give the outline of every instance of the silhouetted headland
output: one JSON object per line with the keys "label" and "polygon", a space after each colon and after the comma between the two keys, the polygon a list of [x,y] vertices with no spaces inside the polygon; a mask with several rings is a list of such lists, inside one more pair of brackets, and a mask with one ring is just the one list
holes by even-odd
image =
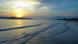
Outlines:
{"label": "silhouetted headland", "polygon": [[0,16],[0,19],[25,19],[32,20],[34,18],[25,17],[27,18],[23,17],[12,17]]}

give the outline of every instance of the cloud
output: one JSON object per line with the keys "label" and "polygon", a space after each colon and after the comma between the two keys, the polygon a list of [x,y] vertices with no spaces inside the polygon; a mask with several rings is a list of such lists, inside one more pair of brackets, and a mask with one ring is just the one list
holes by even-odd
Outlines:
{"label": "cloud", "polygon": [[48,16],[46,15],[50,16],[48,15],[53,16],[51,15],[56,16],[78,16],[77,14],[78,14],[77,10],[78,12],[78,5],[77,7],[78,3],[78,0],[39,0],[43,3],[40,5],[43,5],[39,8],[38,12],[39,11],[38,15],[39,14],[43,16],[44,15]]}
{"label": "cloud", "polygon": [[[45,16],[46,15],[46,16],[48,15],[48,16],[52,16],[53,15],[53,16],[67,16],[68,15],[68,16],[74,15],[77,16],[78,12],[77,12],[78,11],[78,0],[38,0],[40,2],[40,5],[39,5],[35,8],[35,12],[37,15]],[[8,0],[0,0],[0,5],[3,3],[3,5],[2,6],[0,6],[1,11],[2,9],[10,10],[8,9],[8,6],[5,5],[5,3],[4,2],[8,1]],[[6,6],[6,7],[5,6]],[[4,7],[4,8],[3,8]]]}

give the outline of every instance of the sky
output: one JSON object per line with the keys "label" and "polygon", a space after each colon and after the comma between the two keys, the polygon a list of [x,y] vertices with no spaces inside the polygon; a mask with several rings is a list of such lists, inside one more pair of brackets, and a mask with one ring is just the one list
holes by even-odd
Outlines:
{"label": "sky", "polygon": [[[35,1],[39,3],[40,4],[37,4],[33,5],[30,9],[28,6],[24,7],[19,7],[22,8],[24,9],[24,11],[29,11],[30,13],[34,13],[34,17],[35,15],[38,16],[78,16],[78,11],[77,13],[78,9],[78,0],[29,0],[31,1]],[[15,2],[13,1],[18,1],[16,2],[21,1],[21,0],[20,0],[0,0],[0,16],[14,16],[10,14],[12,14],[11,10],[12,12],[13,8],[14,10],[13,5]],[[23,0],[22,1],[24,2],[25,1],[25,3],[27,3],[26,0]],[[27,14],[30,15],[31,17],[31,14]],[[31,8],[33,10],[30,10]],[[25,13],[26,12],[24,12],[24,13]],[[29,10],[28,10],[28,9],[29,9]]]}

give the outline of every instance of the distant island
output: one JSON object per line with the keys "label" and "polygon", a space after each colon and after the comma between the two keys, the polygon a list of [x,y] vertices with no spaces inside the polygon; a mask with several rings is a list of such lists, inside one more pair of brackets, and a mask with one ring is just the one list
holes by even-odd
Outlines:
{"label": "distant island", "polygon": [[78,16],[54,16],[47,19],[51,19],[62,20],[78,20]]}

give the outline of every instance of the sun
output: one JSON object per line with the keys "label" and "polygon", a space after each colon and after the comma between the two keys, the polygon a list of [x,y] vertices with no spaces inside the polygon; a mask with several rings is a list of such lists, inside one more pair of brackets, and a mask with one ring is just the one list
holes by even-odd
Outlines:
{"label": "sun", "polygon": [[18,17],[23,17],[24,11],[20,9],[16,10],[15,11],[15,16]]}

